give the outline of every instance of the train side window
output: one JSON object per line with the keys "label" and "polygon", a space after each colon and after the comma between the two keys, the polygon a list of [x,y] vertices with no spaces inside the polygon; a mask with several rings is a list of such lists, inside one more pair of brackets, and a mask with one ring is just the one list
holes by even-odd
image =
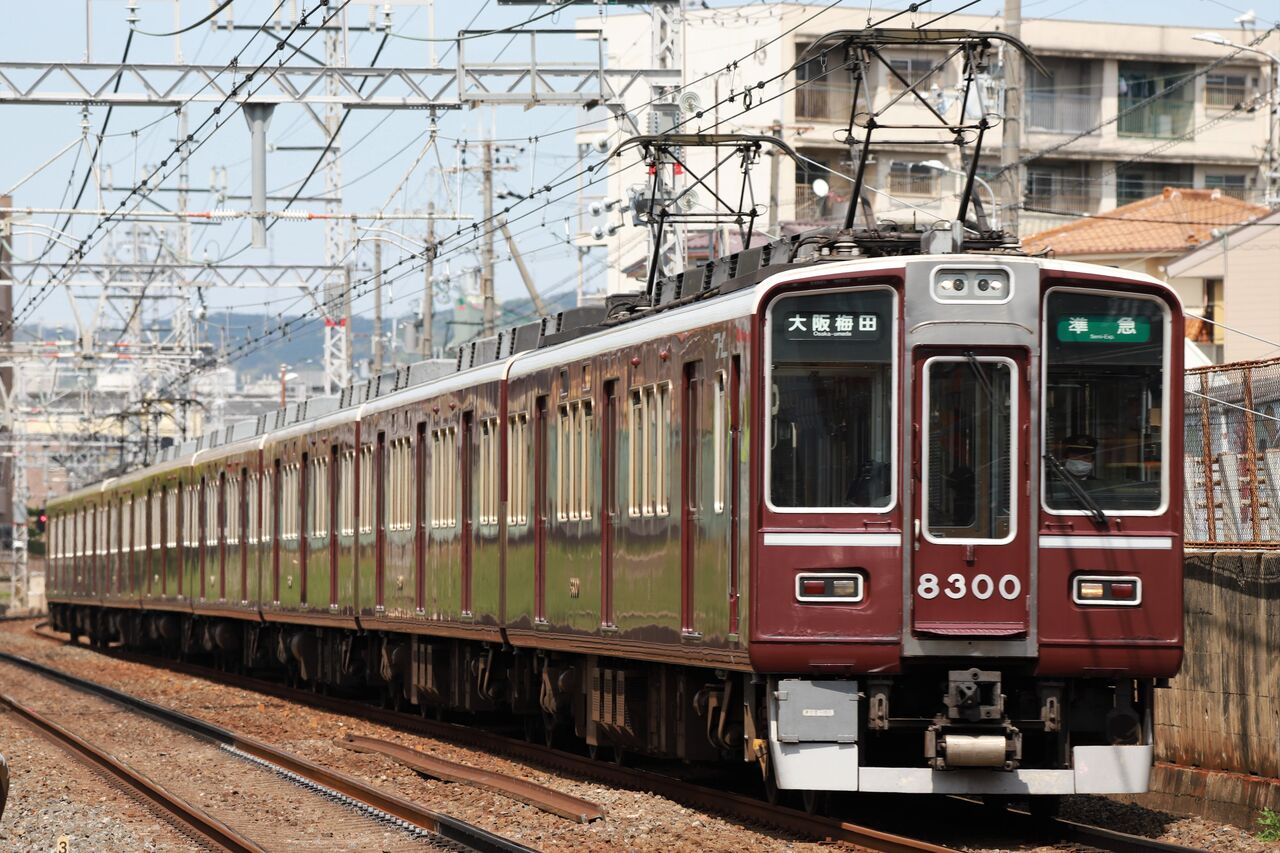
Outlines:
{"label": "train side window", "polygon": [[225,514],[226,540],[228,545],[239,545],[241,532],[241,493],[240,488],[241,480],[239,476],[229,476],[226,481],[226,493]]}
{"label": "train side window", "polygon": [[150,493],[150,541],[151,549],[158,550],[161,546],[161,514],[160,495],[158,490],[155,490]]}
{"label": "train side window", "polygon": [[563,404],[559,407],[557,423],[557,431],[556,498],[557,520],[562,522],[569,520],[569,510],[568,483],[570,476],[570,454],[567,449],[569,444],[570,424],[570,410],[568,404]]}
{"label": "train side window", "polygon": [[216,546],[218,542],[218,485],[216,481],[206,479],[204,485],[204,540],[206,546]]}
{"label": "train side window", "polygon": [[362,447],[360,453],[360,467],[359,530],[361,534],[369,534],[373,532],[375,499],[375,477],[374,446],[370,444]]}
{"label": "train side window", "polygon": [[178,546],[179,532],[177,523],[178,509],[177,487],[163,490],[164,517],[166,525],[165,530],[165,544],[167,548],[174,549]]}
{"label": "train side window", "polygon": [[330,511],[328,456],[318,456],[310,461],[310,505],[308,511],[309,535],[315,538],[327,537]]}
{"label": "train side window", "polygon": [[508,525],[526,525],[528,521],[526,502],[528,494],[527,471],[528,449],[528,417],[524,412],[509,417],[507,446],[508,508]]}
{"label": "train side window", "polygon": [[246,504],[246,522],[245,526],[246,542],[251,545],[258,544],[261,528],[259,477],[257,473],[250,473],[245,476]]}
{"label": "train side window", "polygon": [[133,522],[132,547],[135,552],[146,550],[146,536],[145,527],[146,509],[145,496],[134,496],[134,507],[132,515]]}
{"label": "train side window", "polygon": [[272,544],[275,533],[276,521],[276,509],[273,486],[276,480],[276,476],[270,467],[263,471],[262,484],[262,541],[268,545]]}
{"label": "train side window", "polygon": [[355,452],[348,450],[341,453],[339,465],[338,489],[339,511],[339,535],[344,536],[352,536],[355,532],[355,501],[354,486]]}

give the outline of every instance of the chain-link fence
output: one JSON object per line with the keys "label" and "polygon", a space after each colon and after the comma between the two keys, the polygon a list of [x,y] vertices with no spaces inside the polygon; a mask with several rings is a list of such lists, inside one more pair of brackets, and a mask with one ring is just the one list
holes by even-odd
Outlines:
{"label": "chain-link fence", "polygon": [[1189,369],[1185,376],[1185,537],[1187,546],[1211,547],[1280,546],[1280,359]]}

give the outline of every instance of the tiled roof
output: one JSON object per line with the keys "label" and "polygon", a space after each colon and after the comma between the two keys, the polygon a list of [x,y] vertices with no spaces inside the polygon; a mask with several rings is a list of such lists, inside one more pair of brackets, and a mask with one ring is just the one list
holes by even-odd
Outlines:
{"label": "tiled roof", "polygon": [[1270,214],[1269,208],[1244,202],[1214,189],[1178,189],[1166,187],[1161,194],[1119,207],[1112,211],[1079,220],[1023,239],[1023,248],[1033,254],[1049,248],[1058,257],[1145,253],[1150,254],[1183,252],[1213,239],[1213,229],[1237,225]]}

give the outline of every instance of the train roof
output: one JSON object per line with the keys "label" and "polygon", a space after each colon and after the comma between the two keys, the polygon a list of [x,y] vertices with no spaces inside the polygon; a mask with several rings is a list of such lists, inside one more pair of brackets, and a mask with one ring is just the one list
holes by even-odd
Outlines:
{"label": "train roof", "polygon": [[252,450],[320,428],[359,421],[362,417],[482,382],[524,375],[571,357],[581,357],[604,347],[645,339],[664,318],[679,321],[694,316],[708,323],[707,310],[713,304],[728,310],[721,319],[750,312],[780,275],[821,268],[835,273],[897,268],[911,262],[941,263],[952,259],[971,263],[975,259],[1032,261],[1042,268],[1092,275],[1103,271],[1109,276],[1159,288],[1180,306],[1176,292],[1164,282],[1144,273],[1009,252],[864,256],[848,252],[824,253],[812,235],[796,235],[691,267],[680,274],[657,281],[651,297],[643,293],[611,294],[603,305],[572,308],[534,322],[502,330],[495,337],[473,340],[459,347],[454,359],[429,360],[398,368],[344,388],[339,395],[309,398],[165,449],[156,463],[75,491],[49,502],[51,506],[96,494],[109,486],[129,486],[166,472],[232,454]]}

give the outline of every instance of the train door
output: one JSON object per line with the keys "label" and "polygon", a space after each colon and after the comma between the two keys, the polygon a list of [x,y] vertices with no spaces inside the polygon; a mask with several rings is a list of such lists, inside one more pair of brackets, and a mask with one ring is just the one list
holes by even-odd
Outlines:
{"label": "train door", "polygon": [[730,559],[728,584],[729,606],[729,631],[732,636],[740,633],[739,605],[740,597],[741,524],[740,516],[741,468],[741,355],[734,355],[731,360],[731,368],[729,378],[729,411],[728,486],[729,549]]}
{"label": "train door", "polygon": [[682,579],[682,632],[687,635],[698,634],[694,606],[699,526],[701,522],[701,498],[699,487],[701,479],[701,435],[699,423],[701,387],[701,361],[695,361],[684,364],[682,387],[681,436],[681,529]]}
{"label": "train door", "polygon": [[385,609],[384,587],[386,539],[386,448],[386,432],[378,432],[375,456],[375,509],[374,513],[375,545],[375,606],[378,611]]}
{"label": "train door", "polygon": [[[414,528],[415,606],[418,611],[425,610],[428,532],[425,508],[426,503],[427,459],[427,426],[424,421],[417,425],[413,483],[414,497]],[[432,465],[439,464],[433,458]]]}
{"label": "train door", "polygon": [[614,626],[613,601],[613,586],[614,546],[618,521],[617,503],[617,467],[618,463],[617,438],[619,433],[617,387],[617,379],[604,382],[604,408],[601,438],[601,625]]}
{"label": "train door", "polygon": [[974,638],[1028,638],[1030,626],[1031,569],[1029,497],[1027,493],[1027,432],[1022,425],[1028,406],[1025,351],[1012,349],[962,350],[947,348],[919,348],[915,360],[915,507],[912,612],[913,629],[919,639]]}
{"label": "train door", "polygon": [[548,398],[544,395],[537,397],[535,407],[534,442],[534,547],[535,552],[534,569],[534,616],[536,622],[546,622],[545,593],[547,536],[548,530],[547,482],[548,464],[547,456],[549,445]]}
{"label": "train door", "polygon": [[463,614],[470,614],[472,607],[471,599],[474,517],[474,508],[472,504],[473,460],[472,444],[474,428],[474,411],[463,412],[460,455],[461,477],[461,502],[462,512],[461,535],[461,610]]}

